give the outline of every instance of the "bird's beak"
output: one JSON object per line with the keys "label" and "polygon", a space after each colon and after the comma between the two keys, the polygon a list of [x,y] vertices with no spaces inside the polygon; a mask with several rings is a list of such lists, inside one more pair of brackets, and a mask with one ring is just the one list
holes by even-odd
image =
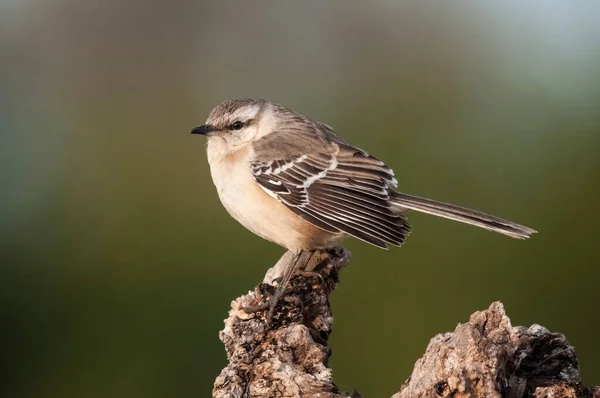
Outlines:
{"label": "bird's beak", "polygon": [[193,134],[198,134],[208,136],[212,135],[212,133],[216,131],[216,129],[209,125],[203,125],[196,127],[190,131]]}

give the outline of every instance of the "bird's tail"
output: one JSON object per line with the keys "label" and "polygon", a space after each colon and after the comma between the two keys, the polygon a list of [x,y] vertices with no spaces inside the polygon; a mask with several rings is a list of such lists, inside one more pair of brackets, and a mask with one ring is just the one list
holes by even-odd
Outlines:
{"label": "bird's tail", "polygon": [[391,201],[399,213],[407,212],[405,210],[412,210],[437,216],[472,225],[519,239],[525,239],[537,231],[522,225],[490,215],[463,207],[396,192],[394,192]]}

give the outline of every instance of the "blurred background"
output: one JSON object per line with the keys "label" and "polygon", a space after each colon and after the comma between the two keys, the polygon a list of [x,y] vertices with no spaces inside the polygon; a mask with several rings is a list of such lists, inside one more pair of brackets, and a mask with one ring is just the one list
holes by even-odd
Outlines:
{"label": "blurred background", "polygon": [[342,390],[358,389],[367,397],[389,396],[398,390],[433,335],[450,330],[495,300],[502,300],[514,325],[540,324],[565,334],[577,350],[585,384],[600,384],[598,221],[600,180],[600,3],[590,1],[368,2],[261,2],[141,1],[3,0],[0,4],[0,347],[4,368],[0,381],[1,397],[132,397],[207,396],[227,358],[218,336],[232,299],[254,287],[284,250],[252,235],[226,214],[211,183],[203,138],[188,134],[220,100],[237,96],[264,97],[332,125],[344,138],[387,162],[396,172],[402,191],[472,207],[528,225],[541,232],[526,242],[424,215],[412,214],[413,232],[405,248],[382,251],[353,239],[346,242],[354,257],[332,299],[336,321],[331,339],[334,378]]}

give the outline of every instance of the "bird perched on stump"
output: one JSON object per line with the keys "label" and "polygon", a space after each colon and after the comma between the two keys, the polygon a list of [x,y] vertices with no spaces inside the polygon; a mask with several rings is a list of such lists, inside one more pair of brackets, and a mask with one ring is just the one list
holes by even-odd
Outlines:
{"label": "bird perched on stump", "polygon": [[[383,162],[340,138],[331,127],[284,107],[262,99],[238,98],[224,101],[211,111],[205,123],[190,132],[208,136],[207,152],[212,178],[221,202],[233,218],[260,237],[280,245],[297,254],[332,247],[349,235],[381,248],[387,248],[388,244],[402,246],[411,230],[406,214],[413,210],[472,225],[519,239],[528,238],[535,230],[519,224],[474,210],[396,191],[397,183],[392,170]],[[283,287],[295,271],[295,265],[284,274]]]}

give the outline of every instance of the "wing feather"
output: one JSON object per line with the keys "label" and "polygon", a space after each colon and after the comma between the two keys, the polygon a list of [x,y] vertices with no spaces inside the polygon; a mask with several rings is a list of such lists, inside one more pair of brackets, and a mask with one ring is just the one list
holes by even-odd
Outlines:
{"label": "wing feather", "polygon": [[363,151],[343,143],[335,144],[337,151],[306,154],[293,158],[251,162],[250,167],[256,181],[265,191],[312,224],[329,232],[343,232],[379,247],[386,248],[386,243],[400,246],[410,232],[410,226],[404,217],[395,213],[390,204],[390,189],[397,184],[393,172],[382,162]]}
{"label": "wing feather", "polygon": [[398,246],[404,241],[400,231],[391,231],[386,228],[379,225],[371,220],[365,220],[354,213],[345,210],[339,207],[320,202],[311,204],[314,209],[322,214],[327,215],[327,217],[338,221],[345,226],[356,229],[362,232]]}
{"label": "wing feather", "polygon": [[319,203],[332,207],[343,213],[350,215],[363,221],[373,223],[387,232],[399,236],[397,227],[401,228],[405,228],[404,221],[401,219],[383,216],[359,206],[354,206],[341,202],[332,200],[326,197],[319,198]]}
{"label": "wing feather", "polygon": [[342,231],[356,238],[384,249],[388,249],[385,241],[372,235],[343,224],[335,219],[327,219],[327,221],[322,221],[327,218],[321,213],[318,212],[311,208],[312,209],[305,209],[301,212],[297,211],[293,209],[296,213],[303,217],[306,213],[311,216],[320,221],[325,222],[332,227],[336,228],[337,232]]}

